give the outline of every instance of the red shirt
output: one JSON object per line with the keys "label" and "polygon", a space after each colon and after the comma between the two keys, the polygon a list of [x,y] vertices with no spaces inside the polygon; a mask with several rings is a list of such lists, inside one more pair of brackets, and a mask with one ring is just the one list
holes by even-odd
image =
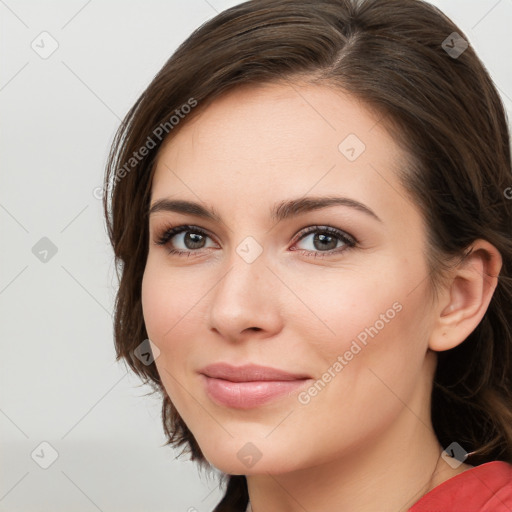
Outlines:
{"label": "red shirt", "polygon": [[512,465],[502,461],[494,461],[479,465],[464,471],[440,484],[425,495],[410,508],[408,512],[512,512]]}

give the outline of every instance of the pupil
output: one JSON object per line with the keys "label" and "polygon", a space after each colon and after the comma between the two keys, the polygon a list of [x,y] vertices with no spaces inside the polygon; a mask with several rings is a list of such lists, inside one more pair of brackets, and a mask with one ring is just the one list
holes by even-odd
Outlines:
{"label": "pupil", "polygon": [[[187,247],[187,248],[192,249],[200,248],[202,240],[203,236],[199,234],[187,232],[187,233],[184,240]],[[192,246],[189,245],[191,244]]]}
{"label": "pupil", "polygon": [[[335,249],[336,241],[333,237],[328,235],[322,234],[314,236],[315,248],[319,249],[319,247],[317,247],[316,243],[319,239],[322,243],[323,244],[320,244],[320,248],[326,248],[330,240],[332,244],[333,239],[334,241],[334,247],[330,247]],[[323,243],[327,241],[327,244]]]}

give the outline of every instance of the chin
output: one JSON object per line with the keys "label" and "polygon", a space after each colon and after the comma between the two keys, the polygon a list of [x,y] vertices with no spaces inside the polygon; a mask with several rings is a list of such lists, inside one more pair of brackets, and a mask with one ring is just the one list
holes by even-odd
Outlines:
{"label": "chin", "polygon": [[228,447],[226,451],[219,452],[218,447],[214,447],[213,452],[202,449],[204,455],[210,464],[224,473],[234,475],[252,475],[269,473],[274,474],[286,473],[297,469],[297,459],[286,453],[269,453],[268,448],[260,450],[253,443],[243,443],[240,447],[236,446],[232,450]]}

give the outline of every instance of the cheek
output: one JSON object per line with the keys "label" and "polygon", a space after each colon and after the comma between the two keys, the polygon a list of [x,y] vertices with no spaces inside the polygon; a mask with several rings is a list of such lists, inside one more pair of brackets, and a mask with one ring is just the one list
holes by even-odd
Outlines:
{"label": "cheek", "polygon": [[141,296],[143,315],[148,337],[160,349],[160,355],[154,361],[166,392],[180,412],[185,415],[190,403],[179,384],[183,380],[182,373],[192,371],[185,365],[188,360],[187,354],[190,350],[190,345],[186,341],[191,339],[187,331],[190,327],[189,318],[191,308],[184,292],[180,287],[183,283],[178,283],[172,273],[148,258],[142,281]]}
{"label": "cheek", "polygon": [[162,350],[176,334],[186,326],[186,320],[191,314],[191,308],[200,296],[200,291],[193,281],[179,277],[179,273],[167,269],[150,256],[143,275],[141,291],[141,297],[144,320],[149,337],[158,344]]}
{"label": "cheek", "polygon": [[311,311],[301,317],[297,316],[295,322],[302,332],[309,332],[308,343],[326,372],[341,356],[345,359],[342,364],[351,367],[352,375],[367,373],[369,368],[379,369],[394,378],[398,370],[410,375],[419,370],[428,340],[428,312],[425,307],[426,299],[426,285],[418,276],[422,275],[421,261],[413,265],[399,258],[391,258],[363,271],[359,269],[348,269],[342,279],[333,274],[314,280],[315,286],[310,286],[312,281],[306,279],[308,290],[304,286],[298,293],[305,303],[311,306]]}
{"label": "cheek", "polygon": [[198,352],[194,346],[200,338],[198,331],[204,327],[205,308],[207,303],[204,296],[211,285],[204,274],[197,272],[192,273],[182,269],[172,269],[159,259],[159,254],[153,257],[149,256],[142,280],[141,293],[143,315],[148,337],[160,348],[160,356],[155,361],[157,368],[169,392],[168,381],[172,389],[175,385],[169,374],[179,377],[195,371],[192,367],[195,360],[189,356]]}
{"label": "cheek", "polygon": [[160,346],[158,342],[168,322],[166,315],[164,315],[165,304],[172,308],[172,304],[167,303],[170,294],[166,293],[166,287],[158,277],[158,273],[148,260],[143,277],[141,291],[141,296],[143,315],[146,328],[149,338]]}
{"label": "cheek", "polygon": [[315,348],[330,355],[343,353],[350,348],[350,342],[360,334],[360,338],[363,342],[365,338],[365,330],[377,323],[377,327],[380,331],[398,316],[397,311],[401,307],[395,303],[403,296],[396,282],[392,288],[381,276],[376,273],[353,271],[347,271],[323,277],[318,276],[313,280],[306,279],[307,287],[297,288],[297,295],[308,308],[307,312],[302,304],[294,307],[297,315],[296,321],[297,325],[301,324],[304,330],[318,333],[308,338]]}
{"label": "cheek", "polygon": [[[323,431],[327,439],[356,442],[359,436],[367,435],[370,430],[377,432],[398,415],[403,403],[410,399],[421,377],[426,348],[426,328],[423,289],[418,288],[413,294],[405,279],[384,285],[384,281],[370,280],[364,283],[360,280],[345,282],[346,287],[342,292],[336,287],[329,287],[324,295],[315,295],[318,307],[315,311],[324,319],[334,333],[322,328],[326,335],[311,335],[307,359],[314,362],[316,383],[299,397],[299,402],[306,405],[296,419],[309,427]],[[314,332],[312,324],[302,332]]]}

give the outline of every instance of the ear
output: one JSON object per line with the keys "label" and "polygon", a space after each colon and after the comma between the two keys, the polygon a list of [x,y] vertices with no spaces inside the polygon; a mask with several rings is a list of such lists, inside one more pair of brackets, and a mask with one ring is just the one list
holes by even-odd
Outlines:
{"label": "ear", "polygon": [[498,282],[498,276],[502,266],[502,259],[498,250],[490,243],[479,238],[471,246],[469,254],[453,270],[448,283],[440,294],[440,298],[437,304],[434,324],[429,343],[429,349],[436,351],[442,351],[451,349],[463,342],[478,325],[486,312]]}

